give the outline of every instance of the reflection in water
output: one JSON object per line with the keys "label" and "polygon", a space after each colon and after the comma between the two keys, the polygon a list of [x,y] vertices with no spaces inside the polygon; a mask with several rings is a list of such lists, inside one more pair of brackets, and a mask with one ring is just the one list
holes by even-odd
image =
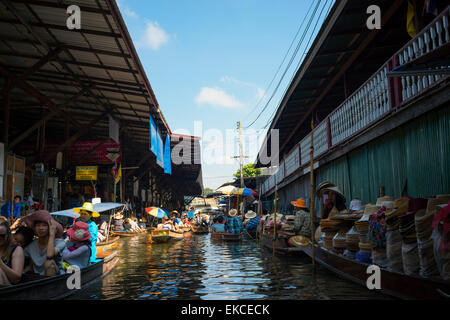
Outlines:
{"label": "reflection in water", "polygon": [[70,299],[212,299],[216,300],[235,299],[389,299],[389,297],[368,290],[360,286],[339,278],[317,265],[314,275],[310,258],[298,256],[294,257],[274,257],[271,252],[262,248],[254,241],[245,240],[240,243],[223,243],[210,240],[210,235],[188,235],[182,240],[174,243],[152,244],[146,235],[120,239],[118,250],[119,262],[109,275],[86,289],[70,297]]}

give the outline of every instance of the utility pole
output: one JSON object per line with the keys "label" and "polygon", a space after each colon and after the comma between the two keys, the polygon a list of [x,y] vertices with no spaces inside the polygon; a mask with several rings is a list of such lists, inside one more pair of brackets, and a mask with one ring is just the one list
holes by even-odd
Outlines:
{"label": "utility pole", "polygon": [[244,183],[243,168],[243,160],[244,158],[248,158],[248,156],[243,156],[242,139],[242,130],[241,121],[238,121],[237,124],[237,128],[239,131],[239,152],[240,154],[241,155],[232,157],[233,158],[239,158],[240,160],[240,187],[243,188],[245,187]]}

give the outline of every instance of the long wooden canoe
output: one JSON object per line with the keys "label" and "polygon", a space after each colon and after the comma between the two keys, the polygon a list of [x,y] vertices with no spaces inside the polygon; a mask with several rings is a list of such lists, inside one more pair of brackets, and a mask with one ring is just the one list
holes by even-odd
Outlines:
{"label": "long wooden canoe", "polygon": [[152,242],[157,243],[164,243],[173,240],[177,241],[178,240],[182,240],[184,236],[183,237],[183,232],[167,230],[154,230],[152,231],[151,232]]}
{"label": "long wooden canoe", "polygon": [[146,234],[147,232],[147,230],[146,230],[143,232],[125,231],[113,231],[112,230],[111,235],[122,237],[133,237],[139,235]]}
{"label": "long wooden canoe", "polygon": [[260,237],[260,241],[263,246],[271,250],[273,250],[273,246],[275,245],[275,253],[277,254],[284,255],[289,254],[292,252],[292,248],[288,243],[288,238],[281,237],[277,237],[276,241],[273,241],[273,236],[266,233],[261,233]]}
{"label": "long wooden canoe", "polygon": [[[417,276],[409,276],[405,274],[380,268],[381,274],[381,292],[389,295],[403,299],[419,299],[423,300],[434,299],[448,299],[450,296],[450,281],[445,281],[441,279],[424,278]],[[372,273],[367,273],[368,264],[360,262],[350,259],[315,244],[315,260],[329,270],[346,279],[350,280],[363,286],[367,287],[366,283],[368,278]],[[311,246],[301,247],[303,252],[312,257]]]}
{"label": "long wooden canoe", "polygon": [[191,229],[194,234],[205,234],[209,233],[209,231],[208,227],[200,227],[193,225],[192,224]]}
{"label": "long wooden canoe", "polygon": [[[79,289],[68,289],[67,284],[68,278],[74,274],[64,274],[59,276],[50,277],[34,275],[32,276],[23,275],[22,282],[19,284],[0,288],[0,300],[50,300],[61,299],[79,291]],[[96,281],[107,275],[117,263],[119,259],[116,251],[109,253],[104,253],[104,258],[100,261],[85,268],[81,269],[81,290],[84,289]]]}
{"label": "long wooden canoe", "polygon": [[108,241],[100,242],[96,244],[97,252],[97,258],[99,258],[99,254],[100,255],[106,252],[111,252],[115,250],[117,248],[119,239],[121,237],[117,236],[114,236],[116,237],[111,237]]}
{"label": "long wooden canoe", "polygon": [[241,234],[231,234],[227,232],[217,232],[211,231],[211,238],[212,240],[229,241],[238,241],[242,240],[242,238]]}

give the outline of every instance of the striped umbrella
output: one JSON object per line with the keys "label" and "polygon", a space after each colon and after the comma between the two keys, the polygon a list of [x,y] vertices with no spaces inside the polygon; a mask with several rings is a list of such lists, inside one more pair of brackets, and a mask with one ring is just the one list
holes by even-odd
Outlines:
{"label": "striped umbrella", "polygon": [[149,207],[144,210],[149,214],[157,218],[162,218],[165,216],[169,216],[169,213],[164,209],[156,207]]}

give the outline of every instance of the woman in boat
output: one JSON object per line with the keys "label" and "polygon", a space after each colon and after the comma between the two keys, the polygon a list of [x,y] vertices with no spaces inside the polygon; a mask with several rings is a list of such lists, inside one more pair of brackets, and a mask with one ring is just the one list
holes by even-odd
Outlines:
{"label": "woman in boat", "polygon": [[63,236],[63,227],[57,221],[53,219],[48,211],[40,210],[29,215],[24,218],[26,225],[32,228],[37,238],[23,250],[25,258],[30,258],[30,264],[25,267],[26,272],[30,271],[35,274],[49,276],[53,276],[64,273],[62,266],[62,251],[64,250],[66,243],[62,238]]}
{"label": "woman in boat", "polygon": [[117,212],[114,216],[114,231],[116,231],[120,232],[124,231],[123,224],[123,220],[122,222],[123,216],[124,215],[120,212]]}
{"label": "woman in boat", "polygon": [[162,219],[162,223],[157,226],[157,230],[171,230],[173,229],[168,217],[166,216],[165,215]]}
{"label": "woman in boat", "polygon": [[16,244],[20,246],[24,249],[33,241],[34,237],[34,231],[30,228],[28,227],[22,226],[18,228],[14,234],[14,240]]}
{"label": "woman in boat", "polygon": [[4,286],[18,283],[21,279],[24,266],[24,255],[22,247],[18,246],[19,245],[13,243],[12,235],[7,222],[2,222],[0,225],[0,257],[1,255],[0,263],[0,286]]}
{"label": "woman in boat", "polygon": [[90,247],[91,251],[91,255],[90,262],[93,263],[97,262],[96,256],[97,252],[96,247],[97,240],[98,228],[94,221],[90,218],[95,218],[101,215],[93,210],[93,204],[89,202],[85,202],[82,207],[77,208],[73,208],[74,211],[80,214],[79,220],[88,224],[89,226],[89,231],[91,235],[90,241],[91,243]]}
{"label": "woman in boat", "polygon": [[231,209],[228,215],[229,215],[227,223],[227,230],[229,233],[236,234],[240,234],[243,230],[243,228],[241,220],[238,216],[237,218],[237,210],[235,209]]}
{"label": "woman in boat", "polygon": [[221,222],[223,222],[223,217],[221,216],[218,217],[213,219],[213,223],[211,227],[211,230],[215,232],[225,232],[225,225]]}
{"label": "woman in boat", "polygon": [[104,219],[100,220],[102,221],[98,230],[97,238],[97,242],[102,242],[106,240],[108,232],[108,222]]}
{"label": "woman in boat", "polygon": [[306,207],[305,200],[301,198],[299,198],[295,201],[291,201],[291,203],[297,210],[295,215],[294,224],[294,231],[297,235],[301,235],[310,238],[311,234],[311,223],[310,214],[308,208]]}
{"label": "woman in boat", "polygon": [[123,223],[123,227],[125,232],[131,231],[132,227],[130,221],[130,219],[128,218],[126,218]]}
{"label": "woman in boat", "polygon": [[64,250],[62,256],[64,261],[71,265],[79,266],[79,268],[83,268],[88,266],[90,261],[91,254],[90,243],[89,239],[92,237],[89,231],[89,225],[81,221],[76,221],[73,227],[67,230],[70,239],[68,246]]}

